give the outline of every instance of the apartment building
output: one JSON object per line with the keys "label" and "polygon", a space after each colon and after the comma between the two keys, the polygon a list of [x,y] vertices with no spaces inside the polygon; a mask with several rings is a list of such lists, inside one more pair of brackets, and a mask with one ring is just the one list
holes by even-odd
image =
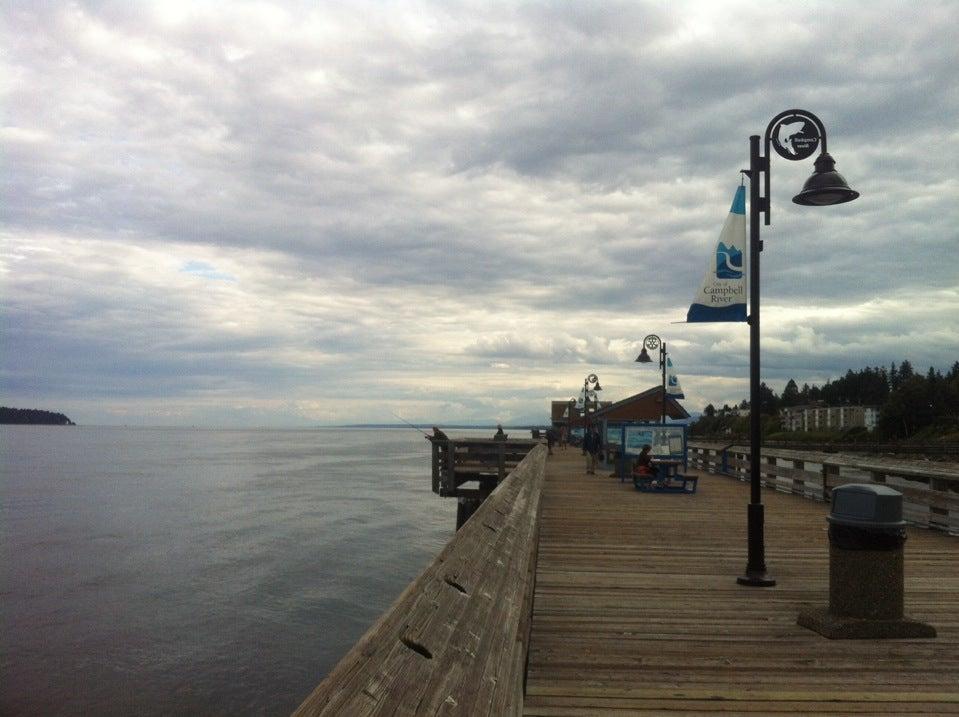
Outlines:
{"label": "apartment building", "polygon": [[836,431],[856,427],[863,427],[871,431],[875,428],[878,418],[878,408],[870,406],[843,406],[833,407],[822,404],[799,406],[781,409],[780,414],[781,421],[784,429],[790,431]]}

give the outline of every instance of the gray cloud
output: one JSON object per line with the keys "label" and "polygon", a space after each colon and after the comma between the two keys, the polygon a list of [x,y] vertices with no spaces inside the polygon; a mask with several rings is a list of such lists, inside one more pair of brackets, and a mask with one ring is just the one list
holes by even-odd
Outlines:
{"label": "gray cloud", "polygon": [[863,196],[851,204],[821,210],[790,203],[813,167],[773,158],[773,224],[763,229],[764,377],[774,384],[910,357],[917,365],[949,366],[956,357],[957,140],[950,122],[959,109],[954,63],[959,13],[953,3],[815,3],[801,15],[785,15],[779,5],[611,3],[517,5],[238,3],[223,6],[75,2],[10,8],[5,12],[3,75],[2,282],[0,390],[9,402],[74,407],[80,421],[107,421],[152,420],[246,420],[260,410],[266,422],[383,420],[383,402],[427,420],[544,416],[550,398],[572,394],[589,366],[601,366],[622,396],[656,382],[630,362],[635,343],[650,330],[668,336],[691,403],[737,401],[745,394],[745,328],[679,325],[747,160],[747,139],[783,108],[805,106],[823,117],[839,168]]}

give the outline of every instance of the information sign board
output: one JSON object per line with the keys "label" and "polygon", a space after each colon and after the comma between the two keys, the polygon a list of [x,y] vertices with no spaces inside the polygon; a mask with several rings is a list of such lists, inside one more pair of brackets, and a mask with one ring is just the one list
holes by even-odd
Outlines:
{"label": "information sign board", "polygon": [[625,439],[624,451],[626,455],[639,455],[644,445],[651,445],[651,455],[658,458],[664,458],[685,459],[686,440],[685,435],[686,427],[682,425],[628,425],[624,427]]}

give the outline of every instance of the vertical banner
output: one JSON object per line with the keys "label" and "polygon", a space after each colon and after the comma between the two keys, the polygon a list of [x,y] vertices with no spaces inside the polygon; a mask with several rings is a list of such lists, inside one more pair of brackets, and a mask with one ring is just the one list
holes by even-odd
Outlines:
{"label": "vertical banner", "polygon": [[671,359],[667,356],[666,361],[667,384],[666,389],[667,396],[677,399],[684,399],[684,394],[680,385],[679,380],[672,363]]}
{"label": "vertical banner", "polygon": [[746,322],[746,246],[745,186],[739,186],[735,194],[732,206],[722,228],[717,246],[707,259],[707,267],[702,285],[687,313],[687,322]]}

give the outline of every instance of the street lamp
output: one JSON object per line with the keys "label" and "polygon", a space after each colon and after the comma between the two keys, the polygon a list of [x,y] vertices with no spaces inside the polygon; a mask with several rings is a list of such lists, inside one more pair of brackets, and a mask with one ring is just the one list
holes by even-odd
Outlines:
{"label": "street lamp", "polygon": [[662,424],[665,425],[666,421],[666,357],[667,355],[666,346],[657,335],[647,335],[643,341],[643,347],[635,362],[646,363],[652,362],[652,359],[647,352],[647,349],[652,350],[659,349],[659,365],[662,371]]}
{"label": "street lamp", "polygon": [[566,425],[567,435],[571,435],[573,419],[573,414],[577,406],[577,400],[575,397],[571,397],[568,402],[568,405],[564,412],[564,416],[567,420]]}
{"label": "street lamp", "polygon": [[599,400],[596,392],[602,391],[597,375],[591,373],[585,377],[582,394],[584,421],[588,412],[590,398],[594,401],[595,406],[594,411],[599,405]]}
{"label": "street lamp", "polygon": [[[793,198],[794,203],[809,206],[824,206],[843,203],[856,199],[860,194],[849,188],[845,180],[835,169],[835,161],[828,152],[825,127],[818,117],[806,110],[792,109],[776,115],[767,126],[763,140],[764,153],[760,155],[760,136],[750,136],[750,169],[742,171],[750,177],[750,248],[749,253],[750,315],[750,472],[751,492],[747,515],[748,543],[748,556],[745,574],[737,578],[738,584],[763,587],[775,585],[775,580],[767,575],[764,554],[764,508],[761,501],[760,340],[760,253],[763,247],[760,237],[760,214],[764,214],[764,224],[770,225],[770,145],[783,158],[796,161],[810,157],[819,147],[820,153],[814,164],[815,172],[805,183],[802,191]],[[763,194],[760,193],[760,175],[763,175]]]}

